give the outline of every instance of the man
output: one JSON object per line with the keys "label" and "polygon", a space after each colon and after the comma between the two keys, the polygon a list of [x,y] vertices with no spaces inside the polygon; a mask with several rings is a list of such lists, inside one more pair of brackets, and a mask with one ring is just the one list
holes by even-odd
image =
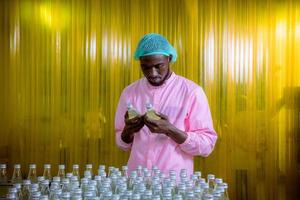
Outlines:
{"label": "man", "polygon": [[[171,170],[175,170],[178,176],[181,169],[186,169],[189,175],[193,173],[193,155],[208,156],[213,150],[217,137],[216,131],[214,131],[209,107],[206,96],[201,87],[193,82],[175,74],[170,68],[170,63],[176,61],[177,55],[175,50],[164,37],[158,34],[151,33],[144,36],[139,43],[135,53],[135,59],[139,59],[141,68],[145,77],[133,83],[125,88],[122,93],[119,102],[115,118],[116,143],[122,150],[131,150],[131,152],[128,164],[129,171],[135,170],[138,165],[151,169],[155,165],[166,174]],[[146,103],[151,103],[156,113],[161,119],[156,120],[146,115]],[[141,114],[129,120],[127,109],[128,102]]]}

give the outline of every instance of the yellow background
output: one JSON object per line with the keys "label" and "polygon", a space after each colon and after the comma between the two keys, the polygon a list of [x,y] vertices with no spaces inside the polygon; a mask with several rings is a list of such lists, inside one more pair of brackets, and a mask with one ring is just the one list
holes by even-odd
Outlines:
{"label": "yellow background", "polygon": [[124,87],[142,76],[138,61],[133,61],[133,53],[138,41],[145,33],[154,32],[165,35],[178,51],[178,61],[172,65],[172,69],[178,74],[193,80],[204,88],[209,100],[215,127],[219,136],[214,152],[207,158],[195,158],[195,166],[205,174],[212,173],[229,183],[230,198],[235,199],[295,199],[299,188],[300,136],[300,1],[226,0],[90,0],[39,1],[35,0],[0,0],[0,162],[8,164],[10,174],[14,163],[21,163],[24,177],[28,170],[28,163],[36,163],[40,175],[44,163],[52,163],[52,174],[56,174],[58,163],[64,163],[70,172],[73,163],[80,164],[82,171],[86,163],[92,163],[95,171],[99,164],[119,167],[126,164],[129,155],[117,148],[114,141],[114,115],[119,96]]}

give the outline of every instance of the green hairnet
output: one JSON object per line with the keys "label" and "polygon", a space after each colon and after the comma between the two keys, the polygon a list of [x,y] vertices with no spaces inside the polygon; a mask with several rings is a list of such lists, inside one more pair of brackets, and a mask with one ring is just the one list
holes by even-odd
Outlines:
{"label": "green hairnet", "polygon": [[162,36],[162,35],[154,33],[149,33],[151,34],[146,34],[139,42],[135,52],[134,57],[137,61],[140,57],[144,56],[153,55],[159,55],[172,56],[172,60],[171,61],[175,62],[177,58],[177,54],[176,51],[173,46],[169,43],[167,39]]}

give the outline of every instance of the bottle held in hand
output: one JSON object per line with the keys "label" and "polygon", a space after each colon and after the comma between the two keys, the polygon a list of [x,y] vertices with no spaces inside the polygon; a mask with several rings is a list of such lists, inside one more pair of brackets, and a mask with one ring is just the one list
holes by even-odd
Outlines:
{"label": "bottle held in hand", "polygon": [[152,104],[151,103],[147,103],[146,105],[147,111],[146,115],[151,119],[155,120],[159,120],[162,118],[158,116],[153,108]]}
{"label": "bottle held in hand", "polygon": [[131,103],[128,103],[127,106],[128,114],[128,118],[131,119],[132,119],[138,116],[139,115],[141,114],[135,109]]}

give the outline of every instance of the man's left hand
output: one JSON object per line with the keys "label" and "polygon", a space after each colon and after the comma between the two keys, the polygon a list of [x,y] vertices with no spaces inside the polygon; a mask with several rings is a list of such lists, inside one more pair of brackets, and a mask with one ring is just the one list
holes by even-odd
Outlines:
{"label": "man's left hand", "polygon": [[173,127],[173,126],[169,121],[168,116],[165,115],[160,113],[155,113],[162,119],[158,120],[152,119],[146,116],[148,115],[145,115],[144,118],[144,122],[145,124],[149,129],[152,133],[155,133],[168,135],[170,131]]}

